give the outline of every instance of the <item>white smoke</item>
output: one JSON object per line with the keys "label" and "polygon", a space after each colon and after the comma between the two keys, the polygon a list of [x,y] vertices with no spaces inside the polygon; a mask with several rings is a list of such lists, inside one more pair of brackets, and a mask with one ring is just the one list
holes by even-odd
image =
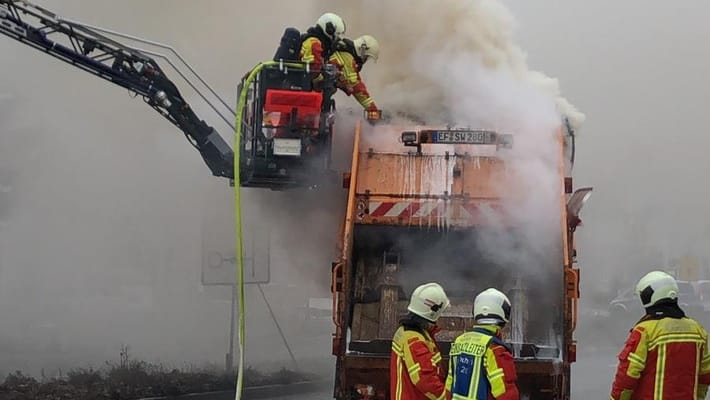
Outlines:
{"label": "white smoke", "polygon": [[[364,71],[366,81],[379,107],[423,119],[433,124],[450,123],[455,126],[491,129],[515,135],[513,150],[503,155],[506,159],[509,171],[516,175],[515,193],[504,193],[515,197],[515,207],[508,207],[518,225],[529,227],[527,235],[539,243],[539,238],[556,236],[541,234],[540,229],[559,229],[560,202],[559,151],[557,135],[564,115],[576,129],[583,121],[585,116],[561,96],[557,80],[528,68],[525,52],[513,40],[517,22],[502,2],[487,0],[447,0],[432,2],[424,0],[377,2],[373,0],[354,2],[343,0],[329,1],[322,4],[341,14],[346,21],[349,37],[370,33],[380,41],[381,54],[377,64],[368,64]],[[400,145],[388,134],[366,135],[364,143],[380,142],[387,147]],[[544,248],[550,243],[540,243],[538,249]],[[511,188],[499,188],[509,192]]]}
{"label": "white smoke", "polygon": [[[201,286],[201,212],[211,208],[227,225],[233,221],[228,182],[212,176],[197,152],[186,142],[179,130],[124,90],[2,36],[0,42],[0,69],[16,78],[0,80],[0,95],[0,213],[0,357],[0,375],[18,369],[39,375],[40,369],[73,368],[115,359],[122,344],[129,344],[135,356],[176,366],[186,363],[223,362],[228,346],[230,289]],[[37,2],[64,17],[173,45],[230,104],[234,104],[238,80],[259,61],[271,58],[285,25],[305,26],[318,13],[302,3],[211,1],[209,5],[187,1],[165,13],[165,4],[138,2],[44,0]],[[316,228],[305,239],[299,212],[308,207],[292,197],[282,212],[259,213],[258,205],[278,196],[265,190],[257,196],[244,195],[244,209],[259,225],[243,227],[249,233],[266,226],[274,226],[275,245],[290,239],[274,256],[271,283],[263,288],[271,302],[284,305],[274,310],[298,358],[322,356],[330,363],[329,348],[316,341],[328,340],[332,327],[301,333],[313,323],[302,318],[308,297],[328,296],[330,256],[335,245],[322,231],[337,230],[339,221],[324,223],[321,211],[312,220]],[[248,286],[248,364],[276,363],[290,367],[290,360],[259,291],[252,285]],[[230,142],[232,134],[162,59],[160,65],[192,103],[200,118],[205,118]],[[320,244],[322,258],[308,258]],[[313,201],[314,208],[323,210],[321,203]]]}
{"label": "white smoke", "polygon": [[[504,199],[504,207],[509,219],[518,232],[515,237],[502,225],[487,234],[476,236],[477,245],[483,256],[512,271],[519,271],[518,279],[525,279],[527,288],[543,287],[553,281],[559,291],[562,256],[560,151],[558,137],[563,117],[567,117],[574,128],[579,128],[585,116],[561,96],[558,81],[528,67],[525,52],[514,42],[515,19],[501,2],[488,0],[446,0],[434,2],[423,0],[379,2],[368,0],[358,1],[327,1],[329,8],[341,14],[346,20],[349,37],[370,33],[379,40],[382,52],[377,64],[367,64],[364,73],[366,82],[380,108],[401,113],[433,125],[449,124],[459,127],[483,128],[514,135],[513,150],[499,153],[505,161],[508,177],[499,185],[491,183]],[[399,146],[391,126],[365,135],[364,142],[378,149]],[[544,304],[537,302],[540,307],[560,307],[560,304]],[[528,292],[528,296],[544,296],[544,292]],[[515,340],[523,340],[518,325]],[[499,287],[512,294],[513,286]],[[549,315],[547,320],[551,326],[556,323]],[[518,306],[524,308],[522,301],[515,299]],[[442,149],[426,148],[429,153]],[[521,319],[524,313],[516,313]],[[556,338],[548,338],[555,344]]]}
{"label": "white smoke", "polygon": [[[328,8],[341,14],[347,23],[349,37],[370,33],[380,41],[381,54],[377,64],[369,64],[365,67],[366,81],[379,106],[386,110],[394,110],[423,119],[430,124],[450,123],[455,126],[491,129],[515,135],[513,150],[504,154],[509,172],[517,176],[515,184],[499,188],[504,196],[515,199],[515,207],[508,207],[518,225],[529,227],[525,235],[534,239],[538,251],[550,244],[540,242],[540,238],[560,236],[542,234],[541,228],[559,230],[560,201],[559,150],[557,136],[563,116],[567,116],[574,127],[579,127],[585,116],[560,95],[558,81],[527,67],[525,52],[514,42],[515,19],[501,2],[488,0],[446,0],[435,2],[423,0],[379,2],[372,0],[358,1],[337,0],[324,2]],[[366,135],[365,142],[382,141],[384,146],[398,145],[382,130],[378,135]]]}
{"label": "white smoke", "polygon": [[[488,97],[475,93],[476,86],[460,87],[462,81],[470,82],[482,80],[477,76],[482,70],[495,71],[509,78],[529,85],[537,91],[551,98],[560,113],[568,117],[573,127],[578,128],[584,120],[585,116],[561,96],[558,80],[528,68],[525,52],[514,42],[515,19],[501,1],[481,0],[444,0],[435,2],[424,0],[382,2],[374,0],[350,1],[344,0],[322,1],[323,6],[338,11],[347,22],[347,34],[353,38],[361,34],[372,34],[380,42],[381,56],[377,64],[368,65],[364,73],[378,103],[384,109],[402,111],[419,117],[447,115],[452,94],[484,100]],[[447,86],[457,86],[463,90],[449,92]],[[458,76],[450,76],[453,71]]]}

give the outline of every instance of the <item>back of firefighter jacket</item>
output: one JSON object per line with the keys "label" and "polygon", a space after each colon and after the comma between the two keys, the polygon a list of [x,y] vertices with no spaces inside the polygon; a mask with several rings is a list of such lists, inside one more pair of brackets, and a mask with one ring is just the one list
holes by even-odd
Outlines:
{"label": "back of firefighter jacket", "polygon": [[516,383],[517,379],[513,357],[510,351],[498,336],[500,328],[493,326],[477,326],[474,330],[460,335],[451,346],[448,375],[446,385],[451,394],[453,400],[519,400],[519,394]]}
{"label": "back of firefighter jacket", "polygon": [[390,400],[446,400],[447,394],[444,385],[444,378],[441,354],[431,334],[427,331],[418,327],[404,324],[398,328],[393,337],[390,364]]}
{"label": "back of firefighter jacket", "polygon": [[624,348],[618,356],[619,362],[610,398],[614,400],[630,399],[635,400],[689,400],[704,399],[710,382],[710,356],[708,352],[707,333],[703,327],[693,319],[685,317],[669,317],[655,318],[651,315],[641,320],[631,331]]}

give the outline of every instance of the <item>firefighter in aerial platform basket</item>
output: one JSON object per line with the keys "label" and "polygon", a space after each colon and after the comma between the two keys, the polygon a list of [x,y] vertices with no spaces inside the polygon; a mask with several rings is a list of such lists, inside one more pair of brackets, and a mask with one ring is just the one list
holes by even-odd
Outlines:
{"label": "firefighter in aerial platform basket", "polygon": [[315,26],[308,28],[306,32],[302,34],[296,29],[292,27],[286,28],[273,59],[274,61],[299,62],[307,63],[316,76],[314,81],[319,81],[323,79],[320,72],[326,62],[330,59],[334,52],[336,45],[341,39],[346,29],[344,20],[339,16],[333,13],[325,13],[317,19]]}
{"label": "firefighter in aerial platform basket", "polygon": [[507,344],[503,342],[501,332],[510,318],[511,305],[506,295],[496,289],[490,288],[478,294],[474,301],[473,314],[475,322],[473,329],[460,335],[451,345],[448,373],[446,384],[447,391],[451,392],[451,400],[487,400],[491,399],[500,400],[519,400],[520,396],[517,386],[517,376],[512,352]]}
{"label": "firefighter in aerial platform basket", "polygon": [[646,311],[646,315],[633,327],[623,349],[618,356],[619,361],[610,396],[610,400],[688,400],[705,399],[710,381],[710,357],[706,330],[694,320],[687,317],[678,304],[678,285],[674,277],[664,272],[654,270],[641,278],[635,289]]}
{"label": "firefighter in aerial platform basket", "polygon": [[320,71],[331,57],[335,51],[336,45],[345,32],[346,28],[344,20],[338,15],[331,13],[326,13],[318,18],[315,26],[310,28],[301,37],[302,44],[299,55],[300,61],[310,64],[310,68],[315,71],[314,84],[316,85],[322,81],[324,77]]}
{"label": "firefighter in aerial platform basket", "polygon": [[434,337],[438,330],[436,323],[443,312],[450,306],[450,302],[442,287],[435,283],[427,283],[416,288],[412,293],[408,307],[408,316],[402,320],[393,337],[390,364],[390,400],[443,400],[448,398],[448,394],[445,388],[442,358]]}
{"label": "firefighter in aerial platform basket", "polygon": [[360,72],[365,63],[370,59],[377,61],[379,54],[379,43],[375,38],[369,35],[364,35],[352,40],[344,38],[336,43],[334,54],[330,58],[330,63],[335,65],[338,69],[339,75],[337,82],[337,87],[349,96],[353,95],[356,99],[366,111],[378,116],[380,113],[375,103],[361,77]]}
{"label": "firefighter in aerial platform basket", "polygon": [[[322,93],[323,100],[322,109],[328,108],[331,97],[336,93],[335,81],[336,67],[329,64],[329,60],[335,50],[335,46],[345,32],[346,28],[344,20],[339,16],[333,13],[327,12],[320,16],[313,27],[308,28],[306,32],[302,34],[295,28],[287,28],[282,36],[281,40],[273,59],[275,61],[291,61],[306,63],[311,71],[312,83],[312,89]],[[281,127],[289,124],[290,115],[276,112],[264,113],[263,123]],[[306,117],[299,116],[298,125],[314,125],[317,117],[310,115]]]}

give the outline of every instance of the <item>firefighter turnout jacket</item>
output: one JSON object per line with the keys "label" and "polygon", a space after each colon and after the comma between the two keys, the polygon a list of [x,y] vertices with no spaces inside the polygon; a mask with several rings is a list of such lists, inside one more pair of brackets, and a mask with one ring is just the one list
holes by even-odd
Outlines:
{"label": "firefighter turnout jacket", "polygon": [[451,393],[451,399],[456,400],[519,400],[519,393],[516,382],[517,378],[513,356],[506,344],[502,341],[500,328],[492,325],[477,325],[470,331],[462,334],[455,340],[451,347],[446,389]]}
{"label": "firefighter turnout jacket", "polygon": [[444,385],[444,373],[442,363],[442,357],[434,338],[437,331],[436,327],[429,330],[425,329],[422,323],[415,318],[404,319],[393,336],[390,364],[390,400],[444,400],[448,397]]}
{"label": "firefighter turnout jacket", "polygon": [[376,108],[374,101],[371,96],[359,73],[364,62],[357,54],[356,50],[352,41],[348,39],[341,39],[335,47],[335,50],[329,61],[337,67],[340,73],[337,83],[338,88],[339,88],[349,95],[353,95],[358,102],[366,109]]}
{"label": "firefighter turnout jacket", "polygon": [[308,29],[306,33],[301,36],[302,41],[300,53],[300,62],[309,63],[311,68],[314,72],[315,77],[313,82],[319,82],[324,78],[320,72],[326,60],[329,60],[333,53],[334,49],[334,44],[332,40],[326,36],[320,27],[316,26]]}
{"label": "firefighter turnout jacket", "polygon": [[612,388],[610,400],[693,400],[705,398],[710,380],[710,357],[707,346],[707,332],[700,324],[686,316],[676,303],[667,303],[649,307],[645,316],[632,329],[624,347],[618,356],[619,362]]}

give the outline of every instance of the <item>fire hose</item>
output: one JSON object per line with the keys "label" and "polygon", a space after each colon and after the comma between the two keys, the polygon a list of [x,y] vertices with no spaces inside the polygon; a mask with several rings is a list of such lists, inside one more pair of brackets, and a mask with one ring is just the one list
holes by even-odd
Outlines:
{"label": "fire hose", "polygon": [[241,400],[243,388],[243,381],[246,327],[245,320],[245,293],[242,236],[241,196],[239,183],[240,175],[241,138],[243,129],[243,116],[247,98],[248,89],[263,68],[277,65],[291,68],[304,69],[303,64],[273,61],[260,63],[249,72],[238,98],[235,127],[234,150],[234,176],[235,182],[234,211],[236,235],[236,274],[238,290],[239,317],[238,324],[238,335],[239,361],[235,394],[235,400]]}

